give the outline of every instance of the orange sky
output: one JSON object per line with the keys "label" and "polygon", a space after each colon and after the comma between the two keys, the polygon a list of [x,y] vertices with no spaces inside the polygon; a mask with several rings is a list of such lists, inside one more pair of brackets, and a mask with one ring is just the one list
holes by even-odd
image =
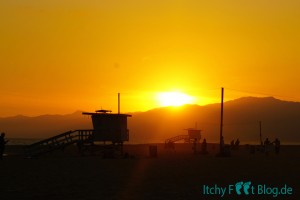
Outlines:
{"label": "orange sky", "polygon": [[[80,0],[28,0],[24,1],[0,1],[0,66],[1,70],[0,89],[0,116],[8,116],[17,114],[32,115],[62,113],[70,113],[78,109],[90,111],[101,108],[117,110],[117,92],[121,93],[123,112],[147,110],[160,105],[154,97],[158,92],[171,91],[180,91],[195,97],[197,104],[206,104],[220,101],[220,87],[225,87],[225,98],[230,99],[262,93],[284,99],[300,101],[300,85],[299,81],[300,67],[300,0],[261,0],[257,1],[243,0],[214,0],[210,1],[190,0],[133,0],[129,1],[117,0],[104,1]],[[251,91],[249,93],[230,90]]]}

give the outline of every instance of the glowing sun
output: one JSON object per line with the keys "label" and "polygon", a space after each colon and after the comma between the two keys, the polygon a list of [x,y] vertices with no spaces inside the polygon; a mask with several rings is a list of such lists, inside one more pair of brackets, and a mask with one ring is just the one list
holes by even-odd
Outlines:
{"label": "glowing sun", "polygon": [[180,106],[186,104],[192,104],[194,101],[194,97],[188,95],[180,92],[162,92],[157,94],[157,98],[161,106]]}

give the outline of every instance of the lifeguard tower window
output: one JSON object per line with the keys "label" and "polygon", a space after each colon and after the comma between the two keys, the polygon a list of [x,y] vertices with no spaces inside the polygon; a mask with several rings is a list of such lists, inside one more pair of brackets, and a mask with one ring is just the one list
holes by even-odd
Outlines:
{"label": "lifeguard tower window", "polygon": [[129,131],[127,128],[127,117],[131,117],[131,115],[123,114],[113,114],[106,112],[99,112],[99,111],[95,113],[82,113],[85,115],[91,115],[94,131],[93,140],[96,141],[104,141],[102,142],[110,141],[113,143],[122,143],[125,141],[129,141]]}
{"label": "lifeguard tower window", "polygon": [[190,139],[196,139],[200,140],[201,138],[201,130],[193,129],[188,129],[188,134]]}

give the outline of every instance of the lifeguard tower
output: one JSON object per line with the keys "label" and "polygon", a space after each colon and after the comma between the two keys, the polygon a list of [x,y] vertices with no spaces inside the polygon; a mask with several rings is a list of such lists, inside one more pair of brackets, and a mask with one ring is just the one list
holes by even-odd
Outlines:
{"label": "lifeguard tower", "polygon": [[114,153],[116,151],[123,153],[123,144],[125,141],[129,141],[129,131],[127,125],[127,118],[132,116],[127,114],[120,114],[120,101],[118,101],[118,113],[113,113],[109,110],[97,110],[94,112],[83,112],[82,115],[90,115],[92,120],[93,129],[85,130],[72,130],[38,142],[25,147],[25,153],[27,157],[32,157],[37,156],[51,152],[55,150],[64,150],[68,146],[77,144],[80,153],[84,153],[85,151],[90,150],[89,152],[100,151],[106,156],[111,157]]}
{"label": "lifeguard tower", "polygon": [[184,129],[188,131],[188,135],[190,140],[200,140],[201,138],[201,130],[192,128],[188,128],[190,129]]}
{"label": "lifeguard tower", "polygon": [[201,137],[201,130],[196,128],[187,128],[189,129],[184,129],[189,133],[186,135],[179,135],[165,140],[165,147],[168,148],[173,148],[174,150],[174,143],[182,140],[186,143],[193,143],[194,154],[195,153],[197,153],[197,147],[200,141]]}
{"label": "lifeguard tower", "polygon": [[201,137],[201,131],[202,130],[193,128],[189,128],[187,129],[183,129],[185,130],[189,133],[186,135],[179,135],[165,140],[165,142],[166,144],[170,142],[174,143],[175,142],[181,141],[182,140],[186,143],[190,143],[196,141],[200,141]]}
{"label": "lifeguard tower", "polygon": [[91,115],[94,130],[93,131],[93,141],[96,142],[110,142],[113,144],[121,144],[125,141],[129,141],[129,131],[127,128],[127,117],[131,117],[131,115],[125,114],[114,114],[109,110],[98,110],[94,113],[84,112],[81,114],[86,115]]}

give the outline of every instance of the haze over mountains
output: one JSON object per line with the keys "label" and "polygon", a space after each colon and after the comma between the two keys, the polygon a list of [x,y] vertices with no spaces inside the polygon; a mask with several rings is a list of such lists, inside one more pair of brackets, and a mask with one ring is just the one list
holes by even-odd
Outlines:
{"label": "haze over mountains", "polygon": [[[233,139],[239,138],[242,143],[259,143],[259,121],[262,121],[262,130],[263,138],[268,137],[271,141],[277,137],[281,139],[282,143],[300,143],[300,102],[291,102],[279,100],[272,97],[259,98],[255,97],[246,97],[230,101],[224,103],[224,127],[223,131],[226,144]],[[130,132],[130,143],[139,143],[162,142],[166,139],[177,135],[186,134],[184,129],[197,127],[203,131],[202,136],[206,138],[209,142],[215,142],[219,140],[220,124],[220,104],[212,104],[204,106],[192,105],[187,105],[180,107],[167,107],[159,108],[143,112],[131,113],[132,117],[127,119]],[[6,132],[8,138],[47,138],[70,130],[81,129],[88,129],[92,128],[90,117],[82,115],[80,110],[74,113],[66,115],[46,115],[35,117],[18,116],[5,118],[0,118],[0,131]]]}

